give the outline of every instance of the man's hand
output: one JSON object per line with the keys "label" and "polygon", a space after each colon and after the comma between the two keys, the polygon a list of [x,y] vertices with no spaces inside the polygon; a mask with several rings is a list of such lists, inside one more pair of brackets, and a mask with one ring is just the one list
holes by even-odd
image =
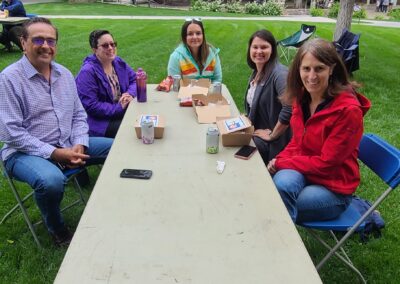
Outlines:
{"label": "man's hand", "polygon": [[84,161],[86,160],[91,156],[84,154],[84,146],[80,145],[76,145],[71,148],[58,148],[53,151],[50,158],[55,161],[66,165],[66,167],[71,168],[76,168],[82,166],[84,166],[86,162]]}

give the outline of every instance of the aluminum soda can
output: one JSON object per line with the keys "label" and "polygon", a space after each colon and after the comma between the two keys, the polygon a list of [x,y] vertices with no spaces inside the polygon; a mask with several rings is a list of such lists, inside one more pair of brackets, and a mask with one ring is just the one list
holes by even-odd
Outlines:
{"label": "aluminum soda can", "polygon": [[222,84],[219,82],[215,82],[214,84],[213,82],[212,89],[212,94],[221,94],[222,92]]}
{"label": "aluminum soda can", "polygon": [[154,126],[153,121],[149,120],[145,120],[141,122],[141,130],[142,142],[145,144],[152,144],[154,141]]}
{"label": "aluminum soda can", "polygon": [[174,92],[178,92],[180,87],[180,82],[181,76],[179,75],[173,75],[173,90]]}
{"label": "aluminum soda can", "polygon": [[206,138],[206,152],[212,154],[218,153],[219,149],[219,132],[218,128],[214,127],[209,127],[207,131]]}

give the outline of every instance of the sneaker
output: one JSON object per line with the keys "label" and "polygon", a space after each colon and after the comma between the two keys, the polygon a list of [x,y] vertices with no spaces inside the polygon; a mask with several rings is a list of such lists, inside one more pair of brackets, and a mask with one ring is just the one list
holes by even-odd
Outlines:
{"label": "sneaker", "polygon": [[51,235],[53,239],[54,244],[58,247],[65,247],[69,246],[73,236],[73,233],[67,228],[65,227],[56,233],[51,233]]}

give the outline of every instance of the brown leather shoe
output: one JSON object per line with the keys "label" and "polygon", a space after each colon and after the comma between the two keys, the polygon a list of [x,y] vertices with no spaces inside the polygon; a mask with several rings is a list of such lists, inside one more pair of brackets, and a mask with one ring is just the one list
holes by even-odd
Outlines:
{"label": "brown leather shoe", "polygon": [[65,227],[59,231],[55,233],[51,233],[51,235],[53,239],[54,244],[59,247],[68,247],[72,239],[73,235],[73,233],[67,228]]}

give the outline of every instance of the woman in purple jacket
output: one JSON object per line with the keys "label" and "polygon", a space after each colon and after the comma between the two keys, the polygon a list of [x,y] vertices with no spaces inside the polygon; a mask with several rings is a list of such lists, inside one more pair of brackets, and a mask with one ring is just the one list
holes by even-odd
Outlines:
{"label": "woman in purple jacket", "polygon": [[120,125],[125,112],[129,104],[136,95],[137,91],[136,80],[136,74],[132,68],[125,62],[120,57],[116,56],[116,52],[117,44],[108,30],[94,30],[89,37],[89,42],[94,54],[89,56],[84,59],[81,69],[77,76],[76,81],[79,96],[84,107],[88,115],[89,135],[94,136],[102,136],[114,138]]}

